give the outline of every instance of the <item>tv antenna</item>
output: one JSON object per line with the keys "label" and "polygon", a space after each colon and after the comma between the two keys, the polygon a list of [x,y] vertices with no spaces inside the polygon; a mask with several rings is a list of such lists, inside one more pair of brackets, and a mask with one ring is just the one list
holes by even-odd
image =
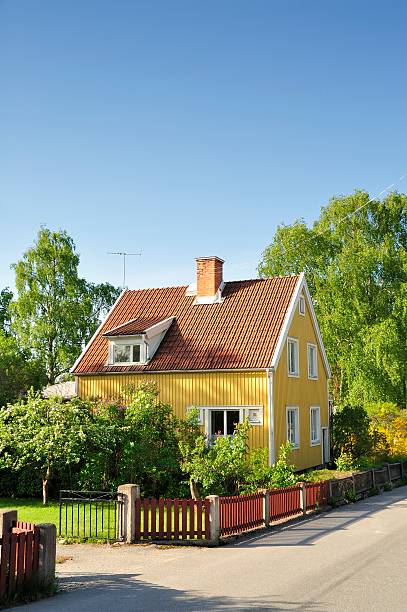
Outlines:
{"label": "tv antenna", "polygon": [[106,254],[115,255],[119,255],[123,257],[123,290],[126,286],[126,257],[129,256],[141,256],[141,252],[139,253],[119,252],[109,252]]}

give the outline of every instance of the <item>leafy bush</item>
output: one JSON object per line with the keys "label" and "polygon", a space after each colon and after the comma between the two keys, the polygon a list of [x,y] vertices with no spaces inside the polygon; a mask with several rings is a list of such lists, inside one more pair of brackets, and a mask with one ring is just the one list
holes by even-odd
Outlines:
{"label": "leafy bush", "polygon": [[349,453],[343,452],[335,461],[337,469],[340,471],[352,471],[356,470],[360,468],[360,463]]}
{"label": "leafy bush", "polygon": [[261,488],[289,486],[296,483],[298,479],[294,473],[295,466],[290,465],[288,457],[291,450],[291,444],[283,445],[280,450],[278,459],[274,466],[269,467],[267,448],[248,450],[248,434],[251,426],[246,422],[237,425],[234,435],[230,436],[218,436],[209,445],[206,437],[202,434],[196,438],[192,444],[180,443],[182,458],[181,468],[189,477],[190,481],[203,494],[235,495],[241,493],[247,493],[254,492]]}
{"label": "leafy bush", "polygon": [[295,473],[295,466],[289,462],[289,454],[292,452],[293,446],[288,442],[282,445],[279,450],[278,458],[271,471],[270,485],[275,488],[282,487],[291,486],[295,484],[299,481],[299,477]]}
{"label": "leafy bush", "polygon": [[390,458],[394,458],[407,457],[407,410],[398,407],[396,404],[388,402],[379,402],[381,403],[369,404],[365,407],[370,418],[372,426],[378,434],[382,437],[384,449],[383,454]]}
{"label": "leafy bush", "polygon": [[361,406],[352,406],[346,405],[335,412],[332,419],[333,454],[336,459],[342,455],[346,455],[356,459],[371,452],[373,447],[373,441],[370,432],[370,422],[369,417],[365,409]]}

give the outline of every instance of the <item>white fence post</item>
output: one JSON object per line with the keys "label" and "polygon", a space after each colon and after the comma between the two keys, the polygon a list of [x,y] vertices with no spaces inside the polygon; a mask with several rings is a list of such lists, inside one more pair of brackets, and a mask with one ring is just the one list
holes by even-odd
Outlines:
{"label": "white fence post", "polygon": [[38,525],[40,535],[39,540],[39,553],[38,576],[38,580],[41,585],[49,586],[54,582],[55,578],[56,550],[56,525],[47,523]]}
{"label": "white fence post", "polygon": [[219,543],[220,533],[220,507],[219,496],[215,495],[210,495],[205,498],[208,499],[210,503],[210,510],[209,514],[210,526],[210,542],[217,545]]}
{"label": "white fence post", "polygon": [[300,487],[300,506],[303,514],[305,515],[307,510],[306,503],[306,489],[305,482],[302,482],[298,483]]}
{"label": "white fence post", "polygon": [[122,498],[122,503],[118,503],[118,530],[124,541],[128,543],[133,543],[135,540],[136,516],[136,498],[140,498],[140,489],[139,485],[131,484],[125,484],[119,486],[117,490]]}

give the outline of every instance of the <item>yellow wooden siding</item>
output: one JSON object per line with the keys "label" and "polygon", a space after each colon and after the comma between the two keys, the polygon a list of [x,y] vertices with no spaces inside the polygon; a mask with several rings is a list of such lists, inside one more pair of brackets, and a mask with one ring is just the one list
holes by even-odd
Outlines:
{"label": "yellow wooden siding", "polygon": [[146,380],[156,382],[159,388],[161,401],[171,404],[177,416],[184,417],[187,406],[263,406],[263,425],[253,426],[250,433],[250,447],[268,447],[268,417],[267,380],[265,372],[217,372],[181,373],[139,374],[131,374],[127,375],[115,374],[78,377],[78,394],[82,397],[118,398],[129,383],[137,385]]}
{"label": "yellow wooden siding", "polygon": [[321,435],[321,445],[311,446],[310,417],[310,406],[320,406],[321,428],[328,425],[328,401],[327,378],[319,346],[317,351],[318,355],[318,380],[308,380],[307,343],[318,344],[309,311],[309,306],[307,302],[305,316],[300,315],[297,307],[287,336],[299,339],[299,378],[288,377],[287,356],[287,343],[285,343],[276,371],[273,378],[274,386],[275,443],[276,453],[281,444],[287,440],[286,421],[286,406],[299,406],[300,440],[300,448],[293,451],[293,461],[299,469],[315,466],[322,463],[322,431]]}

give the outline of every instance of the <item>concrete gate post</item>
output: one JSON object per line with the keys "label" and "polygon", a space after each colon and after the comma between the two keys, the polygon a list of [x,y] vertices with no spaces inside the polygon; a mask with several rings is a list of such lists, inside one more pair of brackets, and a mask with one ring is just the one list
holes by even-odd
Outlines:
{"label": "concrete gate post", "polygon": [[219,496],[211,495],[206,497],[210,503],[210,511],[209,515],[210,525],[210,543],[216,545],[219,543],[220,535],[220,509]]}
{"label": "concrete gate post", "polygon": [[136,499],[140,497],[140,489],[139,485],[131,484],[125,484],[119,486],[117,490],[122,497],[122,505],[118,504],[118,525],[119,533],[125,542],[129,543],[133,543],[135,540],[136,516]]}
{"label": "concrete gate post", "polygon": [[38,525],[40,535],[39,542],[39,553],[38,576],[38,580],[41,585],[49,586],[54,582],[55,578],[56,550],[56,525],[47,523]]}

